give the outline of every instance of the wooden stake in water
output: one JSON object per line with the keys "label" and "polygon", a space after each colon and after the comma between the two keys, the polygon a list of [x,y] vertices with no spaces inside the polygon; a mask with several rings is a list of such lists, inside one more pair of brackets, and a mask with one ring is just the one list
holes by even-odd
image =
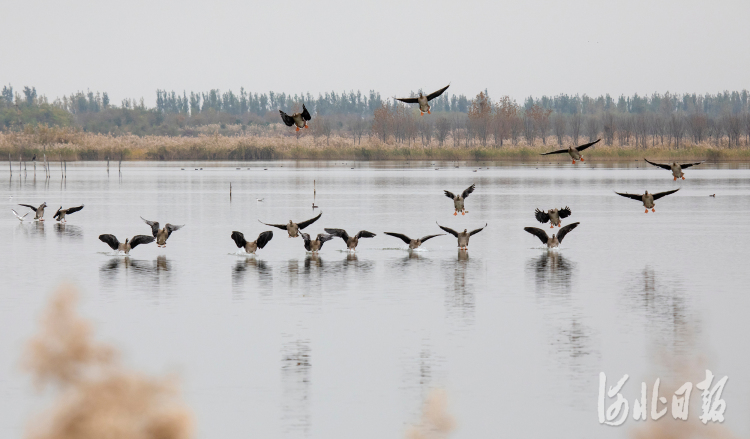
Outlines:
{"label": "wooden stake in water", "polygon": [[65,179],[67,179],[67,161],[65,161],[64,164],[64,169]]}
{"label": "wooden stake in water", "polygon": [[230,181],[230,202],[232,198],[232,185]]}
{"label": "wooden stake in water", "polygon": [[10,152],[9,154],[9,165],[10,175],[12,178],[12,162]]}
{"label": "wooden stake in water", "polygon": [[107,169],[107,173],[109,176],[109,166],[110,168],[109,164],[110,160],[108,155],[107,158],[107,166],[106,171]]}

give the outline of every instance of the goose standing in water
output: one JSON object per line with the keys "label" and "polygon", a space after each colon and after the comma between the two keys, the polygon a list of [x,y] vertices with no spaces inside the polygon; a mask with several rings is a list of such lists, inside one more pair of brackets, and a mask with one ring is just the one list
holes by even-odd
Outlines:
{"label": "goose standing in water", "polygon": [[79,206],[63,209],[61,205],[53,217],[59,222],[67,222],[66,217],[68,215],[79,211],[83,209],[84,205]]}
{"label": "goose standing in water", "polygon": [[406,103],[418,103],[422,117],[426,111],[430,115],[431,113],[431,108],[428,102],[435,98],[439,96],[446,90],[449,88],[450,84],[449,85],[428,95],[423,95],[421,91],[418,97],[412,98],[396,98],[400,101]]}
{"label": "goose standing in water", "polygon": [[555,208],[551,209],[546,212],[542,211],[537,208],[535,212],[535,216],[537,220],[541,223],[545,223],[549,221],[551,224],[551,229],[555,226],[561,227],[561,220],[571,215],[571,211],[569,207],[566,206],[564,209],[559,209]]}
{"label": "goose standing in water", "polygon": [[454,230],[437,224],[441,229],[457,237],[458,243],[458,247],[463,250],[468,250],[469,237],[480,232],[487,227],[487,224],[481,228],[468,232],[468,229],[466,229],[462,232],[457,232]]}
{"label": "goose standing in water", "polygon": [[400,239],[409,245],[409,249],[415,249],[420,247],[422,243],[434,237],[445,235],[441,234],[428,235],[418,239],[412,239],[405,235],[397,233],[389,232],[383,232],[387,235],[396,237]]}
{"label": "goose standing in water", "polygon": [[618,195],[640,201],[642,201],[643,205],[646,208],[645,211],[646,214],[650,208],[655,213],[655,206],[654,201],[667,195],[673,194],[679,190],[679,188],[677,189],[654,194],[650,194],[647,190],[643,195],[624,193],[614,192]]}
{"label": "goose standing in water", "polygon": [[334,236],[327,234],[318,234],[314,240],[311,240],[309,234],[302,232],[299,233],[303,239],[305,249],[310,252],[315,253],[319,252],[322,247],[324,243],[334,238]]}
{"label": "goose standing in water", "polygon": [[454,207],[455,209],[454,216],[458,214],[459,211],[464,215],[469,212],[464,210],[464,200],[473,192],[475,188],[475,184],[473,184],[466,189],[459,195],[454,195],[451,191],[444,190],[445,196],[452,199],[454,202]]}
{"label": "goose standing in water", "polygon": [[305,221],[296,223],[291,220],[290,219],[288,224],[272,224],[264,223],[259,220],[262,224],[278,228],[283,230],[287,230],[289,238],[293,238],[299,236],[298,232],[312,224],[316,221],[322,216],[322,212],[317,216]]}
{"label": "goose standing in water", "polygon": [[671,165],[667,164],[661,164],[652,162],[646,159],[643,159],[648,163],[655,166],[671,171],[675,182],[678,178],[685,179],[684,174],[681,170],[688,168],[692,166],[699,165],[703,163],[703,161],[695,163],[678,164],[674,161]]}
{"label": "goose standing in water", "polygon": [[166,247],[166,242],[172,232],[178,230],[185,225],[172,225],[168,223],[161,229],[159,228],[160,222],[151,221],[144,219],[142,216],[141,219],[151,227],[153,237],[156,238],[157,246],[162,247]]}
{"label": "goose standing in water", "polygon": [[99,236],[99,240],[107,244],[114,250],[123,252],[128,255],[130,250],[141,244],[147,244],[155,241],[155,237],[144,235],[136,235],[130,240],[126,239],[124,243],[120,243],[114,235],[110,234],[103,234]]}
{"label": "goose standing in water", "polygon": [[15,216],[19,221],[23,222],[25,218],[28,214],[30,212],[28,212],[22,216],[21,216],[13,209],[11,209],[11,210]]}
{"label": "goose standing in water", "polygon": [[360,238],[371,238],[376,236],[376,234],[364,230],[360,231],[356,236],[350,237],[345,230],[341,229],[329,228],[324,228],[325,232],[338,237],[342,238],[345,242],[348,250],[353,251],[357,248],[358,242]]}
{"label": "goose standing in water", "polygon": [[243,248],[247,253],[251,254],[255,254],[256,250],[264,248],[267,243],[273,238],[273,231],[266,231],[259,234],[258,238],[254,241],[250,242],[246,241],[243,234],[237,231],[232,231],[231,237],[234,241],[238,248]]}
{"label": "goose standing in water", "polygon": [[550,238],[544,230],[539,228],[533,227],[525,227],[524,230],[531,234],[536,236],[549,248],[555,248],[559,246],[559,245],[567,234],[579,225],[579,221],[568,225],[560,229],[557,235],[553,234]]}
{"label": "goose standing in water", "polygon": [[575,147],[571,146],[569,148],[541,154],[542,155],[560,154],[564,153],[568,153],[572,159],[572,163],[575,164],[577,159],[581,161],[581,163],[585,161],[583,157],[579,152],[599,142],[602,139],[597,139],[596,141]]}
{"label": "goose standing in water", "polygon": [[44,216],[44,210],[47,205],[45,201],[39,207],[35,207],[27,204],[18,204],[21,206],[27,207],[31,209],[35,212],[35,216],[33,220],[44,221],[43,214]]}
{"label": "goose standing in water", "polygon": [[300,113],[295,113],[289,117],[284,111],[279,110],[281,117],[284,123],[289,127],[296,125],[296,131],[300,131],[301,128],[308,128],[307,121],[311,121],[311,116],[303,103],[303,111]]}

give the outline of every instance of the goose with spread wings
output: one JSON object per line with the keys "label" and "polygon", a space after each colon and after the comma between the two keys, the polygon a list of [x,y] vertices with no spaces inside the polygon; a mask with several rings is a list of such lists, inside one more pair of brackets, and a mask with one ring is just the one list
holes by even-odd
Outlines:
{"label": "goose with spread wings", "polygon": [[615,193],[621,196],[637,200],[642,202],[645,208],[645,213],[649,213],[648,212],[650,208],[655,213],[655,205],[654,201],[665,196],[675,193],[680,189],[678,189],[652,194],[647,191],[642,195],[616,192]]}
{"label": "goose with spread wings", "polygon": [[458,214],[459,210],[464,216],[469,211],[464,210],[464,200],[473,192],[475,188],[475,184],[473,184],[466,189],[460,194],[456,195],[449,191],[445,190],[444,191],[446,197],[451,198],[454,202],[454,206],[455,210],[454,212],[454,216]]}
{"label": "goose with spread wings", "polygon": [[586,149],[599,142],[602,139],[597,139],[597,140],[586,144],[575,147],[571,145],[569,148],[541,154],[541,155],[545,155],[558,154],[568,153],[572,159],[572,163],[575,164],[577,159],[581,161],[581,163],[585,161],[583,157],[579,152]]}
{"label": "goose with spread wings", "polygon": [[310,252],[315,253],[319,252],[321,250],[324,243],[334,238],[334,235],[319,233],[315,239],[311,240],[309,234],[302,232],[299,233],[303,239],[305,249]]}
{"label": "goose with spread wings", "polygon": [[47,206],[46,202],[43,202],[40,206],[36,207],[26,204],[18,204],[21,206],[27,207],[31,209],[35,212],[35,215],[34,220],[44,221],[43,217],[45,208]]}
{"label": "goose with spread wings", "polygon": [[261,232],[258,237],[255,241],[249,242],[245,239],[243,233],[236,231],[232,231],[231,237],[234,241],[237,247],[244,249],[247,253],[251,254],[255,254],[256,251],[265,247],[268,242],[273,238],[273,232],[269,231]]}
{"label": "goose with spread wings", "polygon": [[406,103],[418,103],[422,117],[426,111],[430,115],[431,113],[431,108],[428,102],[438,97],[449,88],[450,84],[449,85],[428,95],[424,96],[420,90],[419,97],[407,98],[396,98],[400,101]]}
{"label": "goose with spread wings", "polygon": [[308,128],[307,121],[311,121],[311,116],[309,112],[303,103],[303,111],[300,113],[295,113],[290,116],[281,110],[279,110],[282,119],[285,124],[289,127],[296,125],[296,131],[300,131],[301,128]]}
{"label": "goose with spread wings", "polygon": [[342,238],[345,242],[348,250],[353,251],[357,248],[358,242],[360,238],[371,238],[376,236],[376,234],[363,230],[359,232],[354,236],[349,236],[346,231],[342,229],[330,228],[324,228],[325,232],[331,235]]}
{"label": "goose with spread wings", "polygon": [[417,239],[412,239],[407,236],[403,234],[396,233],[390,232],[383,232],[387,235],[395,237],[400,239],[404,242],[409,245],[409,250],[420,248],[421,244],[430,239],[438,236],[442,236],[445,234],[439,234],[427,235]]}
{"label": "goose with spread wings", "polygon": [[682,170],[693,166],[702,164],[703,162],[679,164],[675,162],[671,164],[661,164],[652,162],[646,159],[643,159],[648,163],[655,166],[671,171],[675,182],[678,178],[685,179],[684,174]]}
{"label": "goose with spread wings", "polygon": [[462,232],[458,232],[452,229],[437,224],[441,229],[457,237],[458,247],[463,250],[468,250],[469,237],[480,232],[487,227],[487,224],[481,228],[476,229],[470,232],[466,229]]}
{"label": "goose with spread wings", "polygon": [[116,251],[124,252],[125,254],[129,254],[130,250],[141,244],[147,244],[152,242],[156,239],[152,236],[142,235],[135,235],[131,240],[126,239],[124,243],[120,243],[118,239],[113,234],[103,234],[99,236],[99,240],[107,244],[111,248]]}
{"label": "goose with spread wings", "polygon": [[550,238],[546,232],[542,229],[534,227],[525,227],[524,230],[531,234],[537,236],[541,241],[544,244],[549,248],[554,248],[558,247],[564,238],[567,234],[578,226],[580,222],[576,222],[568,225],[560,229],[556,236],[554,233]]}
{"label": "goose with spread wings", "polygon": [[151,227],[153,237],[156,238],[157,246],[161,247],[165,247],[167,239],[171,236],[171,233],[185,226],[183,225],[172,225],[167,223],[164,228],[160,229],[160,223],[155,221],[150,221],[145,219],[141,217],[142,220]]}
{"label": "goose with spread wings", "polygon": [[264,223],[258,220],[263,224],[285,230],[288,232],[288,237],[293,238],[299,236],[299,231],[307,227],[312,224],[316,221],[322,216],[322,212],[317,216],[313,218],[304,221],[295,223],[291,220],[289,220],[288,224],[272,224]]}
{"label": "goose with spread wings", "polygon": [[68,215],[79,211],[83,209],[85,205],[80,205],[80,206],[68,208],[63,210],[61,205],[53,217],[59,222],[67,222],[66,217]]}
{"label": "goose with spread wings", "polygon": [[571,211],[569,207],[565,206],[567,207],[559,209],[555,208],[551,209],[546,212],[542,211],[537,208],[535,212],[535,216],[537,220],[541,223],[551,222],[551,229],[555,226],[561,227],[561,220],[571,215]]}

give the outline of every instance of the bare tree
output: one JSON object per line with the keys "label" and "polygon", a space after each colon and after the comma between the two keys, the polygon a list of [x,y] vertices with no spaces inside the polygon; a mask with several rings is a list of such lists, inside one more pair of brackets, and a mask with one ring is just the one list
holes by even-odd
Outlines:
{"label": "bare tree", "polygon": [[525,124],[521,118],[515,115],[510,119],[510,134],[513,145],[517,145],[519,138],[524,130]]}
{"label": "bare tree", "polygon": [[543,142],[546,146],[546,140],[547,134],[549,130],[551,109],[545,109],[540,106],[536,104],[526,111],[526,113],[531,119],[537,132],[542,139]]}
{"label": "bare tree", "polygon": [[493,107],[488,97],[481,91],[472,102],[467,115],[470,128],[473,133],[479,140],[482,145],[486,146],[490,130],[490,125],[492,118],[492,113]]}
{"label": "bare tree", "polygon": [[533,145],[535,139],[536,129],[534,122],[531,116],[524,112],[523,121],[523,134],[527,143],[530,145]]}
{"label": "bare tree", "polygon": [[510,137],[513,139],[513,143],[517,144],[518,133],[514,134],[514,125],[518,112],[518,105],[507,95],[501,98],[496,106],[495,113],[495,122],[496,126],[495,137],[495,143],[499,141],[501,148],[503,145],[503,139]]}
{"label": "bare tree", "polygon": [[592,115],[587,117],[586,122],[586,134],[588,137],[588,141],[592,142],[599,138],[600,128],[599,119],[595,116]]}
{"label": "bare tree", "polygon": [[703,141],[705,136],[706,131],[708,126],[708,123],[706,115],[702,113],[694,113],[689,115],[687,119],[687,123],[688,129],[693,140],[697,144]]}
{"label": "bare tree", "polygon": [[451,127],[450,121],[443,116],[440,116],[436,123],[436,137],[438,141],[440,146],[442,146],[448,135],[450,131]]}
{"label": "bare tree", "polygon": [[583,122],[583,118],[581,114],[577,112],[571,116],[570,121],[570,132],[574,145],[578,145],[579,139],[581,132]]}
{"label": "bare tree", "polygon": [[646,115],[641,113],[634,116],[634,130],[636,142],[636,147],[640,146],[641,148],[645,149],[647,146],[647,139],[649,127]]}
{"label": "bare tree", "polygon": [[618,135],[619,145],[629,145],[630,141],[630,137],[632,136],[634,129],[634,121],[632,116],[628,114],[624,114],[617,118]]}
{"label": "bare tree", "polygon": [[603,114],[603,126],[605,141],[606,145],[613,145],[617,129],[617,120],[611,112],[608,111]]}
{"label": "bare tree", "polygon": [[562,146],[567,124],[567,121],[565,115],[561,113],[557,113],[554,118],[554,132],[558,142],[558,145]]}
{"label": "bare tree", "polygon": [[381,106],[374,111],[371,131],[382,142],[387,144],[388,137],[391,135],[393,123],[393,114],[390,109],[386,104],[381,104]]}
{"label": "bare tree", "polygon": [[676,148],[678,148],[685,131],[685,124],[681,115],[674,113],[672,113],[668,121],[668,133],[670,137],[670,141],[673,141]]}
{"label": "bare tree", "polygon": [[742,131],[742,124],[739,115],[727,113],[722,117],[722,121],[729,139],[729,147],[731,147],[734,141],[735,148],[739,146],[739,141]]}

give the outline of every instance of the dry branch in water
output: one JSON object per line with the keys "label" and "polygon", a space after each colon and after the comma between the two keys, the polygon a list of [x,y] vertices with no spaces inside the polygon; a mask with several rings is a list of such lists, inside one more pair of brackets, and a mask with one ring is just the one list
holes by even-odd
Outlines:
{"label": "dry branch in water", "polygon": [[76,313],[77,295],[71,287],[63,287],[55,293],[42,319],[39,333],[31,339],[23,364],[32,374],[38,385],[53,384],[61,391],[58,400],[50,410],[32,423],[27,438],[35,439],[187,439],[192,437],[192,415],[179,400],[176,380],[151,378],[122,368],[118,362],[115,348],[94,341],[91,326]]}
{"label": "dry branch in water", "polygon": [[448,437],[449,433],[453,431],[455,427],[455,423],[454,419],[447,411],[447,398],[445,392],[441,390],[433,390],[428,396],[423,407],[420,423],[409,428],[406,435],[406,439],[443,439]]}

